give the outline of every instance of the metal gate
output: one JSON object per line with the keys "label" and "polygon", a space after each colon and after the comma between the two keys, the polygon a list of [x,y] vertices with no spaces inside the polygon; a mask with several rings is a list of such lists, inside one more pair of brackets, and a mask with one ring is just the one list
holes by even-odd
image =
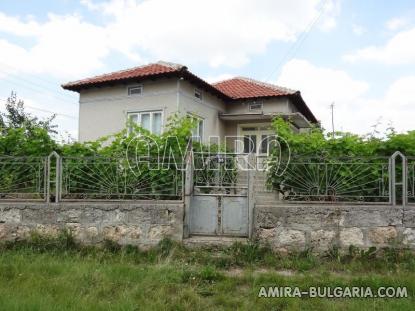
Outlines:
{"label": "metal gate", "polygon": [[244,154],[216,153],[217,154],[199,153],[194,153],[193,188],[193,194],[190,200],[190,207],[189,211],[190,215],[190,234],[197,235],[212,235],[235,236],[246,237],[249,233],[249,213],[248,194],[249,176],[247,168],[248,166],[248,156]]}

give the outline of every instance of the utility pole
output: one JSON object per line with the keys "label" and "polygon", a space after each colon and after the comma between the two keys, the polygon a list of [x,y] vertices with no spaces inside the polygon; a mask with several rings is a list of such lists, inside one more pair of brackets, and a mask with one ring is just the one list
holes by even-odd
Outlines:
{"label": "utility pole", "polygon": [[335,132],[334,127],[334,102],[332,102],[330,106],[331,110],[331,114],[332,128],[332,138],[334,139]]}

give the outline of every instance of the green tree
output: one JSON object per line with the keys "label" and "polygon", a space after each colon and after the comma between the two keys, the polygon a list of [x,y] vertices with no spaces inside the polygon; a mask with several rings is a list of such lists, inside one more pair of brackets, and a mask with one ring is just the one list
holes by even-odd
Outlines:
{"label": "green tree", "polygon": [[36,117],[25,111],[23,101],[17,98],[16,92],[12,92],[6,103],[6,111],[0,114],[0,154],[4,155],[27,156],[42,156],[47,155],[52,151],[56,149],[57,145],[51,135],[56,133],[56,125],[53,124],[55,114],[44,120],[40,120]]}

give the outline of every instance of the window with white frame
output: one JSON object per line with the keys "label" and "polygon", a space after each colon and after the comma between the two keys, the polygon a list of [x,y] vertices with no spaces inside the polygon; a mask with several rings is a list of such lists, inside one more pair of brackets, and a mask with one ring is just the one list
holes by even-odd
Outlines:
{"label": "window with white frame", "polygon": [[194,92],[194,96],[200,100],[202,100],[202,91],[199,89],[195,89]]}
{"label": "window with white frame", "polygon": [[143,90],[143,89],[142,85],[135,85],[133,86],[128,86],[127,89],[128,96],[130,96],[141,95]]}
{"label": "window with white frame", "polygon": [[202,119],[202,118],[192,114],[188,114],[188,117],[194,120],[196,124],[194,128],[192,130],[192,136],[193,140],[201,142],[203,138],[204,126],[204,119]]}
{"label": "window with white frame", "polygon": [[[162,111],[145,111],[141,112],[134,112],[128,113],[128,118],[131,122],[136,123],[153,134],[160,135],[162,131],[162,121],[163,115]],[[131,133],[131,129],[130,127],[130,131]]]}
{"label": "window with white frame", "polygon": [[249,110],[252,111],[262,111],[263,106],[262,102],[253,102],[249,104]]}

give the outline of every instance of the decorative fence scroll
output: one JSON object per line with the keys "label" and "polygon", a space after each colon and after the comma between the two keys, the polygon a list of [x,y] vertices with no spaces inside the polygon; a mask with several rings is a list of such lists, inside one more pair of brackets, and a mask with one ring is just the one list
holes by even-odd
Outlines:
{"label": "decorative fence scroll", "polygon": [[44,201],[47,197],[47,188],[46,184],[47,180],[47,157],[13,157],[0,157],[0,200],[25,201],[29,200],[36,201]]}
{"label": "decorative fence scroll", "polygon": [[390,199],[389,182],[389,158],[341,158],[332,159],[293,157],[289,162],[282,164],[286,169],[282,175],[270,179],[274,189],[280,193],[282,200],[287,201],[299,202],[303,201],[310,202],[349,202],[372,203],[391,203]]}
{"label": "decorative fence scroll", "polygon": [[[62,157],[53,152],[49,157],[0,157],[0,201],[44,201],[48,202],[71,201],[91,201],[166,200],[181,200],[183,196],[183,188],[185,168],[184,159],[177,161],[166,160],[156,156],[138,157],[133,159],[101,157]],[[314,158],[310,157],[293,157],[278,166],[284,168],[283,174],[273,174],[272,167],[268,174],[268,183],[280,196],[281,202],[305,202],[334,203],[339,202],[365,204],[415,204],[415,157],[407,157],[396,151],[391,157]],[[220,153],[214,154],[193,152],[193,179],[194,191],[201,194],[235,194],[246,193],[250,182],[248,173],[251,161],[248,154],[228,153]]]}
{"label": "decorative fence scroll", "polygon": [[71,157],[61,157],[61,166],[60,201],[69,200],[73,201],[86,200],[133,200],[156,199],[181,199],[183,186],[183,174],[182,163],[170,163],[157,157],[151,157],[141,158],[139,162],[137,159],[91,157],[87,158]]}

